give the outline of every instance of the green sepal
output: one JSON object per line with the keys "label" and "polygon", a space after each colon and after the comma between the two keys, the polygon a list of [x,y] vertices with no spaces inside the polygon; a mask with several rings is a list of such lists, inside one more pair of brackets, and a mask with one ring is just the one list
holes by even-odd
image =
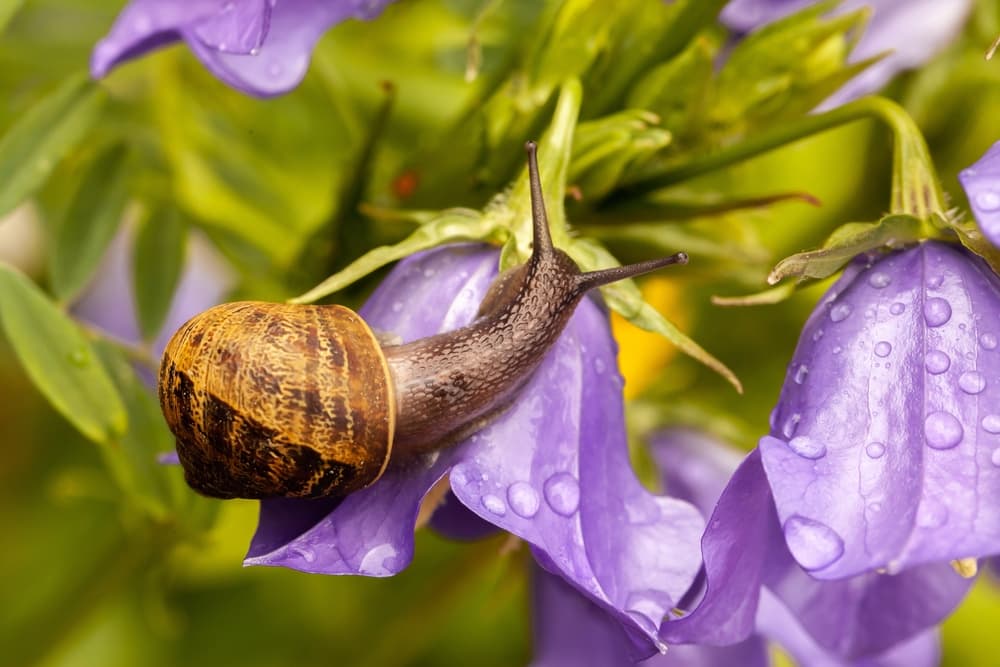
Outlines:
{"label": "green sepal", "polygon": [[727,307],[773,305],[781,302],[792,296],[802,283],[789,282],[778,286],[752,294],[740,296],[730,296],[712,295],[711,300],[714,305]]}
{"label": "green sepal", "polygon": [[127,413],[118,392],[96,355],[93,347],[76,324],[62,311],[29,279],[11,266],[0,263],[0,322],[8,340],[30,379],[56,410],[86,437],[94,442],[109,446],[127,429]]}
{"label": "green sepal", "polygon": [[780,261],[768,276],[768,283],[773,285],[790,276],[802,278],[821,279],[828,277],[837,271],[854,257],[862,253],[883,248],[899,247],[919,240],[924,237],[924,223],[913,215],[886,215],[876,223],[848,223],[835,230],[820,249],[795,254]]}
{"label": "green sepal", "polygon": [[82,73],[71,77],[37,103],[9,129],[0,141],[0,218],[29,197],[45,183],[56,164],[79,143],[96,121],[105,98],[104,93]]}

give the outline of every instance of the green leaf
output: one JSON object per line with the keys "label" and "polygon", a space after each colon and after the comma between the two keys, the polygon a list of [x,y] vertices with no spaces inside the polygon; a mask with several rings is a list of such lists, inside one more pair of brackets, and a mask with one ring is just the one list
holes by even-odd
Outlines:
{"label": "green leaf", "polygon": [[161,329],[168,313],[184,262],[186,242],[186,228],[178,213],[174,209],[159,210],[144,221],[136,236],[133,257],[134,292],[137,317],[141,334],[145,340],[152,340]]}
{"label": "green leaf", "polygon": [[10,128],[0,141],[0,216],[4,215],[34,193],[46,180],[54,167],[84,136],[96,120],[104,98],[103,93],[83,73],[68,79],[59,87],[38,103]]}
{"label": "green leaf", "polygon": [[370,251],[304,294],[289,300],[292,303],[310,303],[329,295],[382,267],[419,251],[435,247],[449,242],[464,241],[502,241],[505,235],[494,220],[475,211],[464,209],[449,209],[431,221],[423,225],[400,243],[390,246],[381,246]]}
{"label": "green leaf", "polygon": [[127,424],[127,415],[121,399],[90,344],[76,325],[46,297],[44,293],[25,276],[8,265],[0,263],[0,322],[13,349],[33,383],[55,408],[86,437],[96,442],[107,444],[125,431]]}
{"label": "green leaf", "polygon": [[4,31],[10,21],[17,12],[24,4],[24,0],[0,0],[0,34]]}
{"label": "green leaf", "polygon": [[128,195],[127,184],[127,148],[122,144],[118,144],[103,152],[93,160],[62,221],[57,226],[50,256],[50,273],[53,292],[62,301],[70,301],[92,276],[121,222]]}
{"label": "green leaf", "polygon": [[923,223],[915,217],[907,215],[889,215],[874,223],[848,223],[835,230],[825,243],[822,249],[795,254],[780,261],[768,277],[768,283],[775,284],[788,276],[822,279],[833,274],[854,257],[861,253],[885,247],[891,248],[921,239]]}
{"label": "green leaf", "polygon": [[[643,300],[641,293],[633,280],[629,279],[610,284],[600,288],[602,294],[609,307],[640,328],[660,334],[684,353],[708,367],[720,375],[734,387],[740,394],[743,390],[741,382],[730,369],[681,331],[650,305]],[[566,251],[582,269],[586,271],[618,265],[618,263],[610,253],[597,243],[587,239],[575,239]]]}

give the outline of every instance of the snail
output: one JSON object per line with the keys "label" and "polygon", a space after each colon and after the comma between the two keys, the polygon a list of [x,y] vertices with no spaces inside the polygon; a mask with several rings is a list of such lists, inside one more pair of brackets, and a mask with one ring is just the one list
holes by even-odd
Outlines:
{"label": "snail", "polygon": [[342,306],[244,302],[222,304],[195,316],[176,332],[166,347],[159,373],[159,399],[167,423],[176,438],[177,450],[188,484],[202,494],[221,498],[316,497],[345,495],[376,482],[393,457],[430,451],[461,441],[504,411],[544,358],[587,290],[672,264],[686,263],[685,254],[592,272],[581,272],[567,254],[553,246],[543,202],[534,143],[527,143],[533,226],[533,248],[528,262],[501,274],[490,287],[473,322],[466,327],[403,344],[383,344],[358,314]]}

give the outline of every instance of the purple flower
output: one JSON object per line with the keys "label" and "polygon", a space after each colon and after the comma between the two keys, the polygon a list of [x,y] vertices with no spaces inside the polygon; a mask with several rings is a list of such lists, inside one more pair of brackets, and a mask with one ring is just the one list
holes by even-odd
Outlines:
{"label": "purple flower", "polygon": [[1000,321],[1000,280],[982,260],[956,245],[926,241],[907,250],[851,264],[806,322],[774,415],[771,434],[760,441],[761,457],[791,552],[800,564],[821,579],[839,578],[878,569],[899,572],[917,565],[1000,554]]}
{"label": "purple flower", "polygon": [[[284,566],[315,573],[390,576],[404,569],[413,557],[415,526],[422,501],[439,481],[447,477],[453,494],[441,509],[445,514],[434,525],[462,538],[482,533],[484,521],[528,541],[539,564],[572,586],[619,626],[630,655],[637,659],[653,654],[660,620],[689,587],[700,565],[697,542],[704,525],[699,512],[688,503],[648,493],[632,474],[626,446],[620,378],[606,314],[591,298],[583,301],[551,352],[508,412],[459,445],[406,462],[394,461],[378,482],[339,501],[263,500],[259,526],[245,563]],[[410,257],[397,265],[360,312],[375,329],[400,335],[404,342],[458,327],[470,322],[496,273],[496,251],[475,244],[442,248]]]}
{"label": "purple flower", "polygon": [[230,86],[252,95],[266,97],[282,94],[297,86],[307,70],[312,50],[322,34],[333,26],[349,18],[370,19],[378,15],[391,0],[133,0],[121,13],[107,36],[96,45],[91,60],[91,75],[99,79],[122,62],[142,55],[155,48],[182,39],[211,72]]}
{"label": "purple flower", "polygon": [[997,142],[974,164],[960,172],[958,178],[967,195],[970,205],[981,230],[985,237],[996,246],[1000,247],[1000,142]]}
{"label": "purple flower", "polygon": [[[824,107],[837,106],[880,89],[901,71],[919,67],[944,48],[960,31],[973,4],[967,0],[847,0],[835,10],[841,13],[865,7],[871,8],[873,14],[868,26],[851,55],[851,62],[857,62],[891,50],[891,53],[854,78],[824,103]],[[748,32],[811,5],[816,4],[816,0],[731,0],[719,16],[725,24],[737,31]]]}
{"label": "purple flower", "polygon": [[[803,665],[937,665],[939,649],[937,631],[932,627],[960,601],[970,584],[944,563],[917,567],[895,575],[871,572],[835,581],[818,580],[792,558],[779,522],[759,451],[752,452],[728,478],[739,457],[707,437],[690,431],[673,431],[657,437],[652,453],[664,473],[668,490],[695,501],[710,518],[702,543],[705,565],[703,586],[693,590],[684,602],[688,613],[680,619],[665,623],[661,633],[666,642],[724,645],[759,637],[776,641]],[[717,502],[711,499],[730,478]]]}

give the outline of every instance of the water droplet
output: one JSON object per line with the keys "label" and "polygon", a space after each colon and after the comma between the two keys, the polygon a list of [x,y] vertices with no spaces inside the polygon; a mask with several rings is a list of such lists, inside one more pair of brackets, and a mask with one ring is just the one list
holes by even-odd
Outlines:
{"label": "water droplet", "polygon": [[873,501],[867,505],[867,509],[872,513],[878,513],[882,507],[881,503],[877,501]]}
{"label": "water droplet", "polygon": [[823,329],[819,329],[813,334],[812,339],[815,343],[816,342],[820,340],[824,334],[824,333]]}
{"label": "water droplet", "polygon": [[902,314],[905,310],[906,306],[901,302],[894,302],[890,307],[890,313],[893,315],[898,315]]}
{"label": "water droplet", "polygon": [[276,78],[280,76],[283,72],[283,68],[281,64],[277,62],[272,62],[268,67],[268,73],[272,78]]}
{"label": "water droplet", "polygon": [[932,350],[927,353],[925,357],[925,367],[930,374],[937,375],[946,372],[950,366],[950,359],[947,354],[939,350]]}
{"label": "water droplet", "polygon": [[830,319],[834,322],[839,322],[847,318],[850,314],[852,309],[850,305],[845,303],[834,305],[834,307],[830,310]]}
{"label": "water droplet", "polygon": [[487,494],[482,497],[481,500],[482,505],[491,513],[497,516],[504,516],[506,513],[506,506],[501,498],[492,494]]}
{"label": "water droplet", "polygon": [[937,289],[942,285],[943,281],[943,277],[939,275],[931,277],[927,281],[927,287],[931,289]]}
{"label": "water droplet", "polygon": [[832,354],[836,355],[840,354],[842,351],[842,347],[838,345],[832,349]]}
{"label": "water droplet", "polygon": [[924,425],[924,433],[928,446],[935,449],[948,449],[954,447],[962,440],[964,431],[962,425],[952,414],[942,411],[931,412],[926,418]]}
{"label": "water droplet", "polygon": [[77,349],[70,354],[69,359],[72,364],[79,367],[87,366],[89,362],[89,355],[85,349]]}
{"label": "water droplet", "polygon": [[537,514],[540,504],[540,499],[538,494],[535,490],[529,483],[522,481],[517,481],[509,486],[507,492],[507,499],[510,506],[515,513],[524,518],[531,518]]}
{"label": "water droplet", "polygon": [[826,455],[827,450],[825,444],[807,436],[799,436],[791,439],[788,443],[789,448],[798,455],[806,459],[815,460],[821,458]]}
{"label": "water droplet", "polygon": [[875,272],[870,275],[868,281],[871,286],[877,289],[883,289],[891,283],[891,277],[887,274],[880,272]]}
{"label": "water droplet", "polygon": [[1000,467],[1000,449],[995,449],[991,455],[991,461],[994,466]]}
{"label": "water droplet", "polygon": [[979,394],[986,388],[986,379],[982,374],[976,371],[969,371],[961,374],[958,383],[962,391],[968,394]]}
{"label": "water droplet", "polygon": [[543,489],[545,499],[552,509],[557,513],[564,516],[572,516],[579,507],[580,491],[578,482],[574,476],[565,472],[555,474],[546,480]]}
{"label": "water droplet", "polygon": [[867,455],[873,459],[880,459],[885,453],[886,449],[884,444],[879,442],[872,442],[867,445],[865,449]]}
{"label": "water droplet", "polygon": [[975,203],[982,211],[992,211],[1000,209],[1000,196],[997,192],[986,190],[979,193],[975,196]]}
{"label": "water droplet", "polygon": [[983,348],[987,350],[992,350],[996,348],[998,344],[997,336],[991,333],[985,333],[980,336],[980,343]]}
{"label": "water droplet", "polygon": [[395,301],[391,306],[392,312],[397,313],[401,312],[404,306],[403,302],[399,301]]}
{"label": "water droplet", "polygon": [[217,47],[217,50],[223,53],[225,53],[228,49],[228,45],[224,42],[220,42]]}
{"label": "water droplet", "polygon": [[784,536],[788,547],[794,557],[805,570],[816,570],[824,568],[832,564],[842,557],[844,550],[844,541],[832,528],[821,522],[795,514],[790,517],[785,523],[783,529]]}
{"label": "water droplet", "polygon": [[603,374],[606,369],[606,365],[602,358],[594,358],[594,368],[597,374]]}
{"label": "water droplet", "polygon": [[981,421],[982,428],[989,433],[994,434],[1000,434],[1000,415],[986,415]]}
{"label": "water droplet", "polygon": [[373,576],[388,576],[393,574],[391,559],[395,558],[397,554],[396,548],[392,544],[386,543],[372,548],[363,557],[358,567],[358,571],[362,574]]}
{"label": "water droplet", "polygon": [[808,374],[809,368],[804,364],[798,365],[798,367],[794,375],[794,382],[799,385],[803,384]]}
{"label": "water droplet", "polygon": [[887,341],[880,341],[875,345],[874,349],[874,353],[879,357],[887,357],[891,352],[892,348],[891,344]]}
{"label": "water droplet", "polygon": [[423,276],[426,278],[432,278],[436,274],[436,270],[433,268],[428,267],[423,270]]}
{"label": "water droplet", "polygon": [[792,438],[797,428],[798,423],[801,421],[801,415],[798,413],[794,413],[782,424],[782,433],[786,439]]}
{"label": "water droplet", "polygon": [[310,548],[296,545],[292,545],[288,548],[292,553],[299,556],[307,563],[313,563],[316,557],[315,552]]}
{"label": "water droplet", "polygon": [[941,326],[950,320],[952,312],[950,304],[944,298],[935,297],[927,300],[924,305],[924,315],[926,323],[930,327],[936,327]]}
{"label": "water droplet", "polygon": [[948,519],[948,511],[946,507],[938,503],[931,503],[925,502],[919,507],[916,522],[920,527],[929,528],[935,528],[944,525]]}
{"label": "water droplet", "polygon": [[260,51],[261,50],[257,47],[252,47],[249,52],[250,56],[255,56],[259,55]]}

